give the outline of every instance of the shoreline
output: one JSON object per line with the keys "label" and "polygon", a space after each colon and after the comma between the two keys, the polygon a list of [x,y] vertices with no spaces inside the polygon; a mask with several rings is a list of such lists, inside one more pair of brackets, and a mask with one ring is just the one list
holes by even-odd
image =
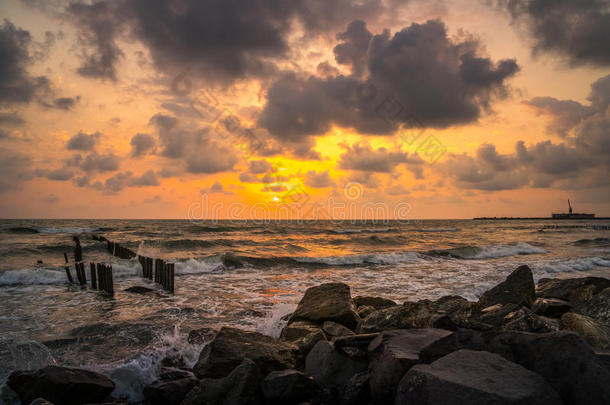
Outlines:
{"label": "shoreline", "polygon": [[[598,277],[559,279],[541,279],[536,287],[529,266],[520,266],[502,282],[487,291],[475,302],[456,296],[443,297],[437,300],[407,301],[401,304],[381,297],[352,297],[350,287],[341,283],[329,283],[308,288],[295,311],[283,319],[287,322],[278,339],[255,332],[232,328],[190,330],[189,338],[205,344],[194,367],[190,369],[178,361],[163,360],[156,381],[143,388],[142,404],[283,404],[307,402],[313,404],[419,403],[432,392],[441,396],[450,386],[484,404],[492,391],[495,399],[519,395],[532,399],[546,398],[547,403],[581,404],[587,396],[606,402],[610,401],[610,343],[610,280]],[[20,394],[24,404],[42,396],[52,403],[126,403],[110,395],[117,384],[103,375],[85,370],[48,367],[35,371],[18,371],[11,374],[7,385]],[[483,364],[497,380],[494,384],[486,383],[469,364]],[[65,384],[86,384],[75,402],[65,398]],[[560,362],[563,375],[552,377],[549,362]],[[575,384],[574,362],[588,368]],[[458,384],[456,389],[452,384],[465,378],[474,382],[475,389]],[[514,388],[525,381],[531,391]]]}

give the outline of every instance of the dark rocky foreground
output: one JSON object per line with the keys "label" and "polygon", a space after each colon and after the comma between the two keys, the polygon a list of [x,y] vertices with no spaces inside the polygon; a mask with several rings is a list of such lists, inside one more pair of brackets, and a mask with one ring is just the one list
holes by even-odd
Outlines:
{"label": "dark rocky foreground", "polygon": [[[150,405],[303,404],[363,405],[368,404],[566,404],[610,404],[610,280],[592,277],[573,279],[543,279],[535,286],[530,268],[521,265],[503,282],[483,294],[478,302],[470,302],[458,296],[448,296],[435,301],[425,300],[400,304],[380,297],[351,297],[349,286],[339,283],[325,284],[308,289],[278,340],[252,331],[225,327],[215,333],[207,329],[191,332],[194,341],[213,333],[211,342],[204,347],[193,370],[165,367],[158,380],[144,389],[145,403]],[[121,403],[110,396],[115,384],[104,376],[90,371],[47,366],[42,370],[13,372],[7,384],[17,392],[24,404],[82,404]]]}

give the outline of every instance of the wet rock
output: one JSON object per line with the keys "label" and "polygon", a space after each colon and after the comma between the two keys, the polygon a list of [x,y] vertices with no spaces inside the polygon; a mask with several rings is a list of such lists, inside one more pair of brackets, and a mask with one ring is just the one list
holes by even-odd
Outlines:
{"label": "wet rock", "polygon": [[6,384],[19,395],[22,403],[27,404],[38,398],[44,398],[57,404],[78,405],[85,403],[95,403],[100,402],[114,390],[115,384],[104,375],[86,370],[53,366],[48,366],[35,371],[16,371],[10,374]]}
{"label": "wet rock", "polygon": [[521,331],[537,333],[543,333],[557,331],[559,328],[558,321],[542,317],[535,314],[525,306],[516,311],[509,313],[504,319],[502,328],[505,330]]}
{"label": "wet rock", "polygon": [[576,304],[572,311],[592,318],[598,322],[607,326],[610,326],[610,288],[606,288],[594,296],[590,300]]}
{"label": "wet rock", "polygon": [[506,304],[497,304],[484,308],[475,316],[477,320],[483,323],[491,325],[495,327],[501,326],[506,316],[511,313],[519,310],[521,306],[511,303]]}
{"label": "wet rock", "polygon": [[420,353],[424,348],[452,333],[446,330],[426,328],[428,329],[417,329],[385,331],[372,341],[368,349],[369,360],[370,384],[372,396],[375,403],[380,404],[392,403],[395,395],[396,389],[401,378],[412,366],[421,362]]}
{"label": "wet rock", "polygon": [[375,311],[368,316],[362,321],[358,330],[359,333],[368,333],[377,332],[394,329],[406,329],[427,327],[432,314],[428,300],[419,302],[405,302],[404,305],[391,307]]}
{"label": "wet rock", "polygon": [[323,330],[327,337],[331,338],[336,337],[350,335],[354,335],[354,332],[347,328],[342,325],[330,321],[326,321],[322,326],[322,330]]}
{"label": "wet rock", "polygon": [[350,286],[342,283],[327,283],[307,289],[297,308],[293,314],[289,323],[296,321],[303,320],[320,324],[326,321],[333,321],[354,330],[358,326],[360,319],[351,298]]}
{"label": "wet rock", "polygon": [[53,403],[48,401],[43,398],[37,398],[30,403],[30,405],[54,405]]}
{"label": "wet rock", "polygon": [[291,343],[273,338],[259,333],[227,327],[223,327],[211,342],[205,346],[200,354],[199,359],[193,368],[194,373],[200,378],[208,377],[213,378],[225,377],[246,358],[251,359],[260,369],[263,374],[275,370],[280,369],[295,368],[296,363],[297,347]]}
{"label": "wet rock", "polygon": [[298,404],[313,399],[319,398],[320,394],[320,388],[313,378],[307,376],[301,372],[296,370],[282,370],[280,371],[274,371],[268,374],[261,383],[262,392],[264,397],[272,403],[285,405]]}
{"label": "wet rock", "polygon": [[541,376],[505,359],[498,355],[482,351],[458,350],[428,365],[418,365],[411,368],[400,382],[397,393],[395,404],[420,404],[435,405],[461,403],[465,404],[498,405],[518,404],[539,405],[562,404],[560,397]]}
{"label": "wet rock", "polygon": [[181,404],[184,405],[257,405],[261,403],[259,386],[260,380],[260,372],[256,364],[251,360],[246,358],[224,378],[215,379],[209,378],[202,379],[186,396]]}
{"label": "wet rock", "polygon": [[432,361],[460,349],[483,350],[495,353],[526,368],[543,376],[560,395],[565,405],[578,404],[589,405],[593,403],[610,403],[610,372],[586,342],[573,332],[562,331],[540,334],[521,332],[480,332],[469,330],[459,330],[427,347],[421,354],[426,361]]}
{"label": "wet rock", "polygon": [[360,349],[368,350],[369,345],[380,333],[371,333],[369,334],[360,334],[348,335],[335,338],[333,341],[335,348],[343,348],[350,347]]}
{"label": "wet rock", "polygon": [[143,395],[149,405],[179,405],[184,399],[189,391],[195,387],[199,381],[193,374],[192,376],[166,381],[157,381],[145,387],[144,386]]}
{"label": "wet rock", "polygon": [[363,319],[365,318],[373,312],[375,311],[375,308],[371,306],[361,306],[357,308],[357,312],[360,318]]}
{"label": "wet rock", "polygon": [[371,394],[369,382],[369,373],[364,372],[353,375],[346,385],[341,391],[339,402],[340,405],[369,405],[371,402]]}
{"label": "wet rock", "polygon": [[479,300],[479,307],[483,308],[498,304],[509,304],[524,305],[528,307],[532,306],[536,298],[535,293],[535,286],[531,269],[524,265],[519,267],[508,276],[505,281],[497,285],[483,294]]}
{"label": "wet rock", "polygon": [[306,321],[297,321],[284,327],[281,333],[280,338],[291,342],[297,346],[301,352],[305,354],[309,352],[318,341],[327,339],[321,328],[316,324]]}
{"label": "wet rock", "polygon": [[610,350],[610,328],[597,322],[593,319],[584,315],[572,313],[566,313],[561,317],[560,328],[563,330],[569,330],[575,332],[594,348],[600,350]]}
{"label": "wet rock", "polygon": [[221,255],[220,259],[222,263],[226,268],[231,269],[239,268],[243,267],[244,264],[243,264],[242,260],[232,253],[225,253]]}
{"label": "wet rock", "polygon": [[205,327],[197,329],[190,331],[187,339],[188,343],[196,345],[200,345],[210,341],[214,336],[218,332],[211,328]]}
{"label": "wet rock", "polygon": [[169,367],[161,367],[159,374],[159,381],[171,381],[186,378],[196,378],[192,372],[188,370],[179,368]]}
{"label": "wet rock", "polygon": [[546,298],[556,298],[575,303],[588,300],[606,288],[610,287],[610,280],[605,278],[593,277],[585,277],[583,278],[557,279],[544,278],[539,280],[536,290],[536,296]]}
{"label": "wet rock", "polygon": [[132,286],[134,287],[130,287],[124,290],[126,292],[140,294],[144,294],[149,293],[154,291],[153,289],[142,286]]}
{"label": "wet rock", "polygon": [[371,306],[376,310],[398,305],[397,303],[391,300],[380,297],[358,296],[353,299],[354,303],[358,309],[363,306]]}
{"label": "wet rock", "polygon": [[41,342],[43,344],[50,349],[57,349],[64,348],[78,342],[78,338],[76,337],[67,337],[63,338],[59,338],[50,340],[48,340]]}
{"label": "wet rock", "polygon": [[366,371],[368,366],[366,359],[348,355],[343,352],[336,349],[330,342],[324,341],[319,341],[313,348],[306,357],[305,364],[305,372],[310,375],[322,386],[336,395],[339,389],[347,384],[351,377],[358,373]]}
{"label": "wet rock", "polygon": [[538,315],[557,318],[561,317],[564,313],[569,312],[572,306],[569,302],[560,299],[552,298],[537,298],[532,307],[532,311]]}

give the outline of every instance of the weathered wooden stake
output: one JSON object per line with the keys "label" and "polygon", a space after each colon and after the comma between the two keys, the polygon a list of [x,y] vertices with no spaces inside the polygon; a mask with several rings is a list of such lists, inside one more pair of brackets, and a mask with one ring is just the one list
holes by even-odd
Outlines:
{"label": "weathered wooden stake", "polygon": [[175,289],[174,278],[174,263],[168,263],[168,267],[169,277],[168,276],[169,282],[169,286],[168,291],[169,289],[170,293],[174,294]]}
{"label": "weathered wooden stake", "polygon": [[90,262],[90,271],[91,281],[91,285],[93,289],[97,289],[97,288],[96,269],[95,264],[96,263]]}
{"label": "weathered wooden stake", "polygon": [[[73,278],[72,278],[69,266],[65,266],[65,269],[66,273],[69,283],[73,283]],[[69,262],[68,258],[67,253],[64,253],[64,256],[66,264],[70,263]]]}
{"label": "weathered wooden stake", "polygon": [[113,280],[112,267],[113,266],[108,266],[108,272],[109,284],[109,288],[108,292],[110,296],[114,296]]}
{"label": "weathered wooden stake", "polygon": [[102,264],[98,263],[96,267],[97,267],[97,273],[99,284],[99,290],[104,291],[105,287],[104,271],[103,270],[104,268]]}

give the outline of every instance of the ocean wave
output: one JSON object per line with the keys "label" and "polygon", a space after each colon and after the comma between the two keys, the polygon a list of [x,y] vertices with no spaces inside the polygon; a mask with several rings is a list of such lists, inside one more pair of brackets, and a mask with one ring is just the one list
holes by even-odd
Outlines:
{"label": "ocean wave", "polygon": [[385,265],[404,263],[413,263],[422,260],[422,256],[416,252],[401,252],[397,253],[375,254],[360,254],[322,257],[307,257],[295,258],[294,260],[299,263],[312,264],[320,264],[334,266],[357,265],[368,265],[372,264]]}
{"label": "ocean wave", "polygon": [[366,228],[368,229],[361,228],[357,228],[349,229],[351,228],[347,228],[343,229],[334,229],[330,230],[331,233],[342,234],[348,234],[371,233],[385,233],[390,231],[390,228]]}
{"label": "ocean wave", "polygon": [[38,229],[37,229],[33,227],[12,227],[7,229],[9,233],[26,234],[35,234],[39,233]]}
{"label": "ocean wave", "polygon": [[225,268],[222,264],[219,257],[209,257],[211,258],[197,259],[189,259],[185,261],[175,263],[175,274],[180,275],[191,275],[209,273],[214,273],[223,271]]}
{"label": "ocean wave", "polygon": [[[176,249],[203,248],[215,247],[220,246],[224,246],[231,247],[235,245],[235,241],[228,239],[202,240],[198,239],[179,239],[175,240],[171,240],[162,242],[162,245],[169,248]],[[242,241],[244,244],[250,241]]]}
{"label": "ocean wave", "polygon": [[39,227],[34,229],[36,229],[38,233],[45,234],[78,234],[85,233],[96,232],[100,230],[100,228],[84,227],[67,227],[63,228],[45,227]]}
{"label": "ocean wave", "polygon": [[559,273],[567,273],[584,271],[593,270],[598,267],[610,267],[610,260],[598,257],[591,257],[587,258],[577,258],[543,264],[540,268],[544,272],[552,274]]}
{"label": "ocean wave", "polygon": [[440,227],[438,228],[425,228],[417,229],[414,231],[419,232],[455,232],[460,231],[460,228],[454,227],[448,227],[444,228]]}
{"label": "ocean wave", "polygon": [[603,246],[610,245],[610,238],[600,237],[599,238],[591,239],[581,239],[574,242],[574,245],[583,246]]}
{"label": "ocean wave", "polygon": [[442,250],[432,250],[427,253],[434,256],[447,256],[462,259],[483,259],[498,258],[521,255],[536,254],[546,254],[545,250],[531,245],[525,242],[519,242],[515,244],[480,247],[474,246],[467,246]]}
{"label": "ocean wave", "polygon": [[[41,268],[13,270],[7,270],[0,273],[0,287],[7,286],[51,285],[61,285],[67,283],[67,278],[64,267],[56,267],[52,268]],[[112,264],[113,272],[113,276],[115,279],[135,276],[141,273],[141,266],[135,262],[121,262]],[[76,278],[74,266],[70,266],[70,270],[73,278]],[[89,279],[89,268],[87,264],[85,271],[88,281]]]}

